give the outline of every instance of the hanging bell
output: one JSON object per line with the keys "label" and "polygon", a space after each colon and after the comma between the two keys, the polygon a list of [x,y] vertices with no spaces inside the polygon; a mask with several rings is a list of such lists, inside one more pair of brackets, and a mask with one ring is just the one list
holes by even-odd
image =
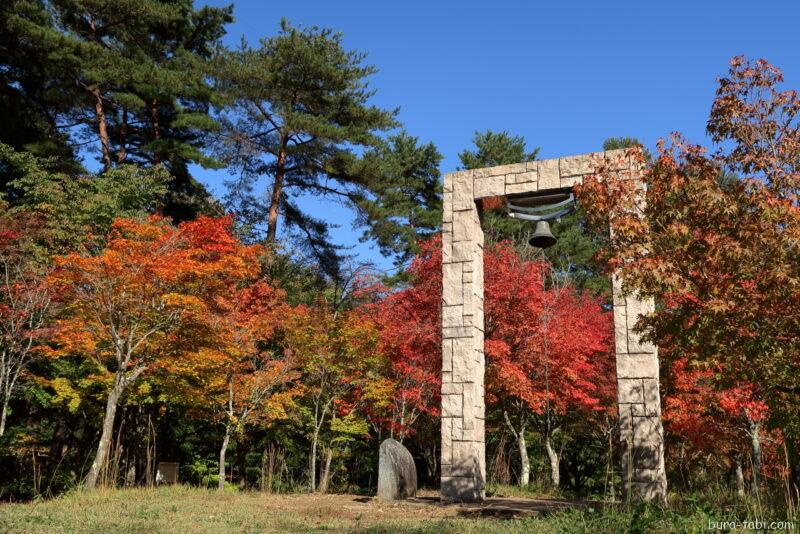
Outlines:
{"label": "hanging bell", "polygon": [[543,249],[551,247],[557,242],[557,238],[553,236],[547,221],[538,221],[536,225],[535,231],[529,242],[531,246]]}

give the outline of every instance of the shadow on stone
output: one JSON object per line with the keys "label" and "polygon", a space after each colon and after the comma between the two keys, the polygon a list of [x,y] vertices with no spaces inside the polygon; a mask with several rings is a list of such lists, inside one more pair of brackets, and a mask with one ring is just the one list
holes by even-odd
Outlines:
{"label": "shadow on stone", "polygon": [[394,501],[415,496],[417,488],[417,476],[415,464],[412,455],[400,442],[390,438],[383,441],[380,446],[379,453],[378,484],[377,499],[385,501]]}

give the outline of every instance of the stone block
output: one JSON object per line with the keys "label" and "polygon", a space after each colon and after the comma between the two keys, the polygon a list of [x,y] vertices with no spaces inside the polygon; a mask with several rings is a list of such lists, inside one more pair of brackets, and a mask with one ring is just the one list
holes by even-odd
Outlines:
{"label": "stone block", "polygon": [[444,381],[444,373],[451,373],[452,371],[453,343],[453,339],[442,339],[442,359],[443,383]]}
{"label": "stone block", "polygon": [[642,417],[646,415],[645,409],[643,404],[635,403],[627,403],[623,404],[619,404],[619,410],[625,412],[629,420],[630,425],[630,429],[632,431],[633,417]]}
{"label": "stone block", "polygon": [[443,327],[443,339],[456,339],[469,338],[472,334],[472,326],[459,326],[457,327]]}
{"label": "stone block", "polygon": [[646,469],[656,469],[660,466],[663,443],[662,438],[661,427],[659,419],[654,417],[634,417],[633,442],[633,463],[635,471]]}
{"label": "stone block", "polygon": [[[527,171],[522,173],[516,174],[514,182],[517,184],[530,183],[535,184],[538,180],[538,171]],[[537,189],[534,185],[533,190]]]}
{"label": "stone block", "polygon": [[640,317],[648,314],[653,311],[653,303],[652,299],[640,300],[629,295],[626,299],[626,308],[628,331],[628,352],[633,353],[650,353],[655,352],[654,346],[650,343],[642,340],[642,335],[635,332],[635,328]]}
{"label": "stone block", "polygon": [[442,248],[442,264],[454,263],[452,259],[452,251],[453,249],[451,235],[447,236],[447,232],[443,231]]}
{"label": "stone block", "polygon": [[453,196],[452,192],[445,192],[443,195],[443,223],[447,223],[452,221],[453,203]]}
{"label": "stone block", "polygon": [[623,289],[623,279],[616,273],[611,276],[612,284],[613,306],[625,306],[625,299]]}
{"label": "stone block", "polygon": [[583,183],[583,176],[562,176],[560,179],[560,184],[562,188],[571,188],[575,186],[575,185],[579,185]]}
{"label": "stone block", "polygon": [[491,167],[487,169],[491,174],[493,176],[512,174],[514,174],[526,171],[525,163],[518,163],[514,164],[511,164]]}
{"label": "stone block", "polygon": [[463,304],[462,279],[462,263],[450,263],[448,264],[443,264],[443,289],[442,296],[444,305],[454,305]]}
{"label": "stone block", "polygon": [[618,378],[617,382],[618,386],[618,403],[644,403],[644,393],[641,379],[636,379]]}
{"label": "stone block", "polygon": [[453,441],[460,441],[464,439],[463,434],[463,418],[457,417],[452,418],[452,427],[451,434]]}
{"label": "stone block", "polygon": [[485,491],[483,481],[477,477],[442,476],[440,489],[441,499],[444,502],[481,502],[485,497]]}
{"label": "stone block", "polygon": [[472,338],[467,337],[463,338],[453,339],[453,382],[472,382],[474,374],[473,372],[474,362],[474,342]]}
{"label": "stone block", "polygon": [[505,183],[504,176],[492,176],[494,177],[480,178],[476,178],[474,184],[473,198],[476,199],[503,195],[505,191]]}
{"label": "stone block", "polygon": [[473,213],[468,211],[458,211],[453,213],[453,243],[462,241],[475,242],[480,234],[480,229],[479,222],[477,218],[477,213]]}
{"label": "stone block", "polygon": [[462,410],[462,394],[452,394],[444,395],[444,393],[441,397],[442,418],[453,417],[461,418]]}
{"label": "stone block", "polygon": [[614,324],[615,342],[616,354],[623,354],[628,352],[628,333],[626,307],[624,306],[615,306],[613,308]]}
{"label": "stone block", "polygon": [[[656,374],[650,376],[653,378],[647,378],[643,379],[644,402],[646,411],[648,416],[655,416],[660,415],[660,400],[659,381]],[[652,358],[657,364],[657,358],[653,354]]]}
{"label": "stone block", "polygon": [[478,477],[480,471],[479,450],[478,444],[473,441],[458,441],[454,440],[452,444],[453,448],[452,473],[453,476],[473,477]]}
{"label": "stone block", "polygon": [[382,442],[379,449],[378,484],[377,496],[379,500],[388,501],[402,500],[416,495],[417,485],[417,476],[415,464],[412,456],[408,450],[396,440],[389,438]]}
{"label": "stone block", "polygon": [[471,430],[474,429],[474,421],[476,413],[475,406],[475,390],[474,383],[464,385],[463,396],[463,401],[462,412],[464,421],[463,424],[463,428]]}
{"label": "stone block", "polygon": [[471,174],[466,177],[462,177],[454,182],[453,189],[453,204],[452,208],[454,212],[463,211],[467,211],[475,209],[475,206],[473,194],[473,183]]}
{"label": "stone block", "polygon": [[452,249],[451,262],[459,262],[472,261],[476,255],[475,244],[469,241],[460,241],[452,243]]}
{"label": "stone block", "polygon": [[627,170],[630,166],[630,162],[625,149],[615,149],[617,150],[605,151],[603,155],[605,160],[605,164],[608,169],[614,171]]}
{"label": "stone block", "polygon": [[633,430],[633,424],[632,403],[624,403],[620,402],[618,405],[619,422],[620,436],[620,443],[625,444],[630,439],[632,442]]}
{"label": "stone block", "polygon": [[441,395],[461,395],[463,386],[463,383],[447,382],[442,381],[441,390]]}
{"label": "stone block", "polygon": [[448,327],[465,326],[463,318],[464,312],[463,305],[444,305],[442,308],[442,323],[443,327]]}
{"label": "stone block", "polygon": [[548,189],[553,189],[560,188],[560,184],[559,159],[550,159],[548,160],[540,160],[538,163],[538,190],[540,191]]}
{"label": "stone block", "polygon": [[616,361],[617,378],[650,378],[658,376],[659,370],[657,357],[653,354],[617,354]]}
{"label": "stone block", "polygon": [[537,186],[537,182],[528,182],[524,183],[515,183],[506,185],[506,194],[511,195],[529,193],[533,193],[538,190]]}
{"label": "stone block", "polygon": [[559,168],[561,176],[569,176],[589,174],[593,171],[594,166],[592,162],[593,154],[587,154],[581,155],[559,158]]}

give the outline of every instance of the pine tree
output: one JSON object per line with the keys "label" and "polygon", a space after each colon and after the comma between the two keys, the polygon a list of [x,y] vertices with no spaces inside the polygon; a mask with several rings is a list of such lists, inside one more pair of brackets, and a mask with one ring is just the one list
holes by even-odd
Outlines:
{"label": "pine tree", "polygon": [[[27,150],[40,157],[52,157],[56,159],[60,170],[77,170],[79,166],[67,134],[61,126],[69,121],[68,115],[78,92],[63,76],[60,66],[49,59],[49,54],[57,46],[56,42],[44,40],[37,34],[34,39],[28,36],[32,28],[53,29],[56,22],[42,1],[30,1],[7,2],[0,4],[0,115],[3,119],[0,123],[0,141],[16,150]],[[0,191],[4,190],[8,181],[13,179],[3,168],[0,172]]]}
{"label": "pine tree", "polygon": [[[283,20],[277,36],[262,40],[257,49],[245,44],[221,57],[216,70],[217,81],[227,98],[228,105],[224,111],[225,137],[218,150],[239,178],[230,184],[228,203],[254,230],[257,235],[263,234],[268,244],[276,241],[280,222],[299,236],[303,247],[331,274],[336,274],[341,254],[329,237],[330,222],[301,210],[298,199],[309,196],[336,201],[354,209],[362,222],[369,222],[378,212],[364,213],[375,196],[390,189],[379,158],[366,157],[365,153],[380,150],[384,142],[380,135],[396,126],[396,111],[380,109],[369,102],[374,93],[368,86],[368,79],[377,69],[364,63],[364,54],[344,49],[341,34],[322,28],[297,28]],[[264,179],[268,182],[266,195],[256,189]]]}
{"label": "pine tree", "polygon": [[[226,23],[231,21],[231,8],[193,8],[191,0],[118,0],[111,4],[104,0],[15,0],[3,23],[16,39],[24,43],[42,59],[44,76],[55,92],[65,91],[68,103],[59,115],[45,113],[54,131],[74,145],[99,147],[99,159],[105,171],[121,163],[165,164],[175,178],[171,183],[165,208],[167,213],[179,219],[192,217],[210,205],[208,194],[188,173],[189,163],[214,164],[201,150],[207,135],[217,127],[208,112],[213,93],[207,81],[208,61],[218,46]],[[19,79],[9,78],[11,86],[19,85]],[[23,79],[28,71],[23,68],[19,77]]]}
{"label": "pine tree", "polygon": [[395,262],[398,266],[406,264],[419,250],[419,243],[430,238],[441,226],[441,186],[439,166],[443,157],[433,143],[420,144],[417,137],[402,132],[389,138],[389,143],[372,154],[382,166],[385,179],[376,183],[373,198],[363,198],[358,206],[361,210],[361,221],[366,227],[362,241],[373,237],[384,255],[395,255]]}

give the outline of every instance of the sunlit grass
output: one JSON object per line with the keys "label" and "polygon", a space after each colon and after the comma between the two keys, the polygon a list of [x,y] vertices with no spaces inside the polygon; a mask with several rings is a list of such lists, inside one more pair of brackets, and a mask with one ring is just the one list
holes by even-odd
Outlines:
{"label": "sunlit grass", "polygon": [[99,490],[91,493],[73,492],[55,499],[24,504],[0,505],[0,532],[50,533],[95,532],[155,533],[286,532],[452,533],[559,532],[707,532],[710,519],[726,519],[723,512],[716,513],[699,506],[668,511],[652,507],[592,506],[583,510],[569,510],[544,516],[510,519],[491,517],[464,517],[460,508],[408,503],[388,504],[351,495],[272,495],[253,492],[224,492],[179,486],[155,489]]}

